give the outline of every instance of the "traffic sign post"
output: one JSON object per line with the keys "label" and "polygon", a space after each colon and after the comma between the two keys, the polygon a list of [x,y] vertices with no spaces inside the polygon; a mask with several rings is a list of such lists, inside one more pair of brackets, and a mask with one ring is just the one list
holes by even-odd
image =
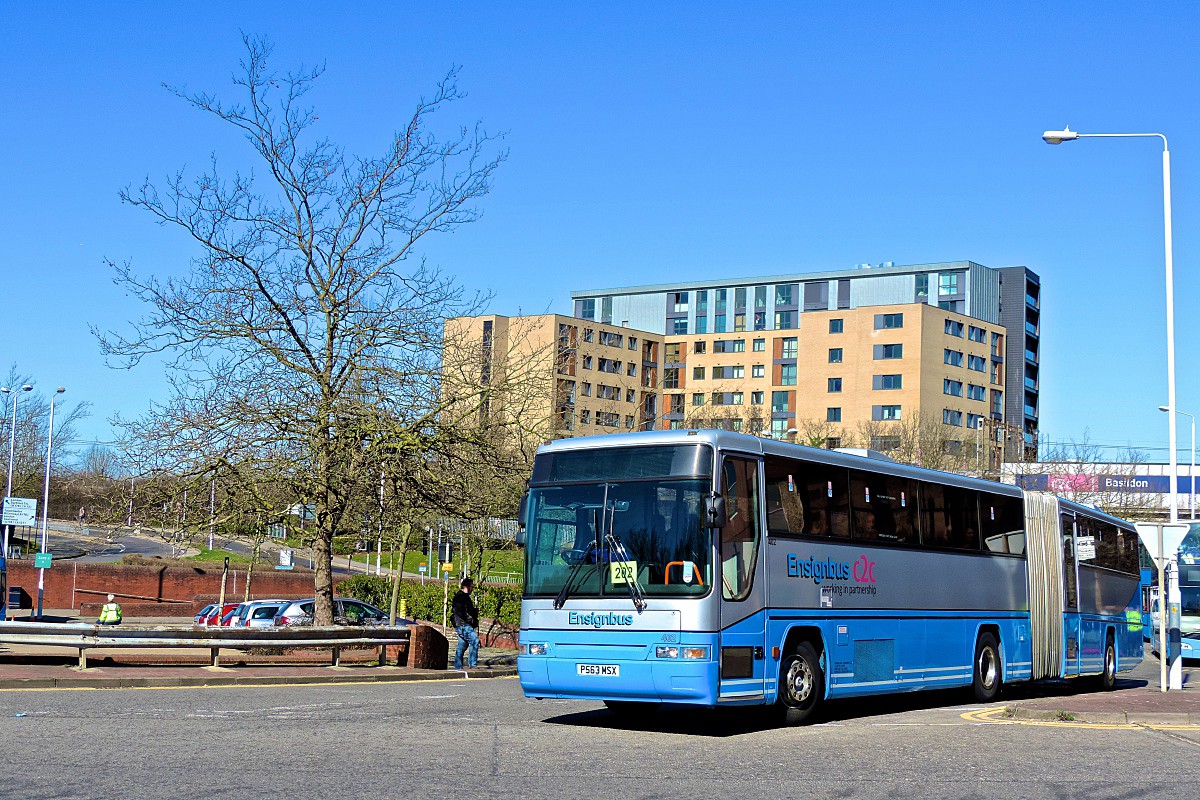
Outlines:
{"label": "traffic sign post", "polygon": [[38,569],[47,569],[52,567],[52,553],[48,552],[40,552],[35,554],[34,563],[34,567]]}
{"label": "traffic sign post", "polygon": [[[1182,690],[1180,610],[1182,600],[1179,586],[1177,556],[1179,548],[1191,527],[1184,523],[1159,523],[1141,522],[1135,524],[1139,538],[1158,567],[1159,609],[1160,691]],[[1168,631],[1168,615],[1170,624]]]}
{"label": "traffic sign post", "polygon": [[2,513],[0,523],[6,526],[26,526],[31,527],[36,524],[37,500],[28,498],[8,497],[3,500]]}

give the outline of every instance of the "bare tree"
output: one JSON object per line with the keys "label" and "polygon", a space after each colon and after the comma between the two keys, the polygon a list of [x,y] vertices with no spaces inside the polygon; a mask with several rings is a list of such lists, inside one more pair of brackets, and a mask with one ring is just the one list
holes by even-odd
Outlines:
{"label": "bare tree", "polygon": [[[13,363],[3,385],[16,393],[16,420],[13,428],[13,394],[3,393],[0,405],[1,437],[6,469],[10,436],[14,432],[12,496],[40,499],[45,475],[48,435],[50,397],[29,375],[23,373]],[[90,406],[86,401],[67,404],[56,402],[51,459],[52,473],[56,475],[67,471],[78,441],[77,427],[80,421],[88,417]],[[33,391],[25,392],[19,388],[25,385],[34,385]],[[67,509],[58,509],[57,514],[62,515]]]}
{"label": "bare tree", "polygon": [[375,487],[370,467],[387,451],[415,452],[446,402],[439,389],[443,320],[479,310],[481,298],[470,298],[447,276],[414,257],[417,244],[426,234],[450,231],[477,218],[474,202],[486,194],[503,156],[478,126],[439,137],[430,118],[460,97],[453,69],[416,108],[379,157],[352,157],[326,139],[313,138],[318,115],[303,103],[322,69],[277,75],[268,65],[272,47],[262,39],[245,37],[246,56],[234,81],[244,99],[229,104],[210,94],[171,90],[194,108],[241,132],[260,162],[263,176],[222,173],[215,155],[208,171],[191,181],[178,172],[160,188],[149,181],[121,193],[124,201],[193,239],[199,252],[186,276],[168,279],[137,276],[129,264],[113,265],[117,281],[151,309],[128,333],[94,331],[109,362],[130,367],[152,353],[165,358],[172,395],[136,421],[118,420],[130,445],[140,444],[153,461],[185,478],[225,470],[228,479],[256,475],[262,462],[284,457],[291,468],[278,477],[294,501],[314,504],[315,618],[320,625],[332,622],[332,540],[354,506]]}

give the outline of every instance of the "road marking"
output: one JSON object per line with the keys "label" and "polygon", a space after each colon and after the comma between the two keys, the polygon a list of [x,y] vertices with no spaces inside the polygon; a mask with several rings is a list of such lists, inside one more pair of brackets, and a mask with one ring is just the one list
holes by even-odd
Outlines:
{"label": "road marking", "polygon": [[[1009,717],[997,718],[1005,713],[1006,707],[995,707],[966,712],[960,715],[963,719],[976,723],[991,724],[1008,724],[1043,727],[1060,727],[1102,730],[1139,730],[1162,731],[1193,731],[1200,730],[1200,725],[1188,724],[1173,725],[1132,723],[1095,723],[1070,721],[1030,720]],[[1188,742],[1200,748],[1200,743]]]}

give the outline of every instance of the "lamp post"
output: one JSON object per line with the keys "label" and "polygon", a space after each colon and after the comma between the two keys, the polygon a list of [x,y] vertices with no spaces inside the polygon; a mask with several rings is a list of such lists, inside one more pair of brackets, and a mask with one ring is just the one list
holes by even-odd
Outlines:
{"label": "lamp post", "polygon": [[[39,553],[47,553],[48,500],[52,455],[53,425],[55,402],[59,394],[65,392],[65,388],[59,386],[51,398],[49,416],[48,437],[42,515],[40,546]],[[45,567],[40,567],[39,571],[38,584],[37,617],[40,621],[42,617]]]}
{"label": "lamp post", "polygon": [[[15,452],[15,432],[18,390],[3,386],[0,391],[5,394],[12,394],[12,413],[10,429],[10,447],[8,463],[5,498],[11,497]],[[11,526],[4,526],[2,548],[0,558],[7,558],[9,550],[9,541]],[[34,389],[32,385],[26,384],[20,387],[20,392],[28,392]]]}
{"label": "lamp post", "polygon": [[[1163,186],[1166,306],[1168,395],[1166,409],[1168,416],[1170,475],[1176,480],[1178,475],[1174,326],[1172,230],[1170,187],[1170,156],[1167,138],[1162,133],[1110,133],[1088,134],[1073,132],[1066,126],[1061,131],[1047,130],[1041,136],[1046,143],[1054,145],[1083,138],[1160,138],[1163,143],[1162,164]],[[1173,563],[1167,587],[1160,587],[1160,591],[1173,606],[1181,603],[1176,568]],[[1177,656],[1171,660],[1169,682],[1171,689],[1182,689],[1182,664]],[[1170,523],[1178,523],[1178,492],[1174,490],[1170,494]],[[1163,650],[1163,684],[1167,683],[1166,653],[1168,649],[1164,637]],[[1165,612],[1166,602],[1160,602],[1160,607]],[[1166,553],[1160,553],[1160,558],[1166,559]]]}
{"label": "lamp post", "polygon": [[[1191,421],[1191,458],[1189,474],[1189,497],[1190,519],[1196,520],[1196,502],[1195,480],[1196,458],[1196,420],[1195,415],[1177,409],[1176,413],[1188,416]],[[1158,406],[1159,410],[1165,412],[1169,411],[1168,406]]]}

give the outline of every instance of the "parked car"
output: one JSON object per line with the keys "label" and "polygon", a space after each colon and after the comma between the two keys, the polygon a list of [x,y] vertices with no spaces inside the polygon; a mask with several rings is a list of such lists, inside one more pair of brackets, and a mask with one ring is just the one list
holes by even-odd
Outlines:
{"label": "parked car", "polygon": [[240,616],[240,627],[274,627],[276,614],[290,603],[286,599],[255,601],[247,603]]}
{"label": "parked car", "polygon": [[[334,624],[341,625],[376,626],[387,625],[389,614],[371,604],[348,598],[334,598]],[[315,602],[313,598],[289,602],[275,617],[275,624],[281,626],[301,626],[312,625],[312,618]],[[409,625],[414,623],[412,619],[397,618],[397,625]]]}
{"label": "parked car", "polygon": [[198,626],[206,625],[208,617],[216,610],[218,604],[210,603],[201,609],[194,617],[194,624]]}
{"label": "parked car", "polygon": [[208,614],[196,623],[201,626],[216,626],[224,616],[237,607],[238,603],[225,603],[218,611],[217,604],[211,604],[208,608]]}
{"label": "parked car", "polygon": [[[273,603],[280,607],[290,601],[280,598],[271,598],[269,599],[253,600],[237,604],[231,611],[222,617],[221,625],[232,627],[246,627],[248,616],[254,608],[263,603]],[[273,612],[269,617],[273,620],[275,614]],[[259,627],[264,625],[260,624],[253,627]]]}

